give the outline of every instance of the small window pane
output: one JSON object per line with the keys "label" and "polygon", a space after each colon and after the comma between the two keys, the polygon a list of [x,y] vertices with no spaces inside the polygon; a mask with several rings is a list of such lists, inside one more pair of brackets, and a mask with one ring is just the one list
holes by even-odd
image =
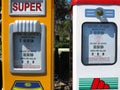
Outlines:
{"label": "small window pane", "polygon": [[117,58],[116,51],[117,53],[116,49],[117,50],[116,46],[117,36],[116,37],[117,33],[117,29],[116,24],[112,23],[105,23],[91,22],[87,22],[82,25],[82,63],[85,65],[110,65],[115,63],[116,61],[116,56]]}

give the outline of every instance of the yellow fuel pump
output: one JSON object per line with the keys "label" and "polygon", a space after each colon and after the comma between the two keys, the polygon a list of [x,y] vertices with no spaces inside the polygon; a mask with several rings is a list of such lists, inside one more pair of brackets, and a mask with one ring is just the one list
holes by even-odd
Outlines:
{"label": "yellow fuel pump", "polygon": [[6,0],[2,0],[2,61],[3,81],[3,90],[53,90],[53,30],[54,4],[54,0]]}

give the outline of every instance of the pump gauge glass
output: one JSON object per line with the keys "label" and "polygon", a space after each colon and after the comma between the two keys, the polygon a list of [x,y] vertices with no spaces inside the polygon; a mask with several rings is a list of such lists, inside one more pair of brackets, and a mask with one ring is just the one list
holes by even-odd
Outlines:
{"label": "pump gauge glass", "polygon": [[17,68],[23,68],[34,69],[41,68],[41,45],[40,47],[41,43],[41,34],[39,33],[14,33],[13,36],[14,56],[14,67]]}
{"label": "pump gauge glass", "polygon": [[109,23],[111,22],[106,23],[92,22],[87,22],[82,25],[82,63],[85,65],[111,65],[115,63],[116,62],[117,54],[116,52],[117,48],[116,44],[117,38],[117,27],[115,23]]}

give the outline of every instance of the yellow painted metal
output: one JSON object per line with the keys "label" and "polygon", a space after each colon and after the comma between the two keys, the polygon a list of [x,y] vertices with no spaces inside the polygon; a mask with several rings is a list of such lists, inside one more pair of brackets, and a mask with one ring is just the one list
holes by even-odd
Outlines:
{"label": "yellow painted metal", "polygon": [[[3,78],[3,90],[11,90],[12,87],[16,79],[17,80],[25,80],[40,81],[44,89],[45,90],[54,90],[53,87],[53,43],[54,45],[53,33],[54,21],[53,23],[54,17],[54,0],[46,0],[46,15],[44,16],[10,16],[9,13],[9,0],[2,0],[2,62]],[[45,54],[46,58],[46,74],[41,75],[37,74],[36,75],[28,74],[11,74],[10,71],[10,53],[9,49],[10,51],[9,34],[9,24],[15,22],[15,20],[37,20],[41,23],[44,23],[46,27],[46,56]]]}

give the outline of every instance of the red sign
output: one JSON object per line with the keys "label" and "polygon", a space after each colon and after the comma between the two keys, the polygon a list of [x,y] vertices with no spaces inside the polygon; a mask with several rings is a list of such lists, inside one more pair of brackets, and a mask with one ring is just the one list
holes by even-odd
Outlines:
{"label": "red sign", "polygon": [[104,4],[102,5],[106,4],[110,5],[109,4],[113,5],[118,4],[116,5],[120,5],[120,0],[72,0],[72,5],[81,4]]}

